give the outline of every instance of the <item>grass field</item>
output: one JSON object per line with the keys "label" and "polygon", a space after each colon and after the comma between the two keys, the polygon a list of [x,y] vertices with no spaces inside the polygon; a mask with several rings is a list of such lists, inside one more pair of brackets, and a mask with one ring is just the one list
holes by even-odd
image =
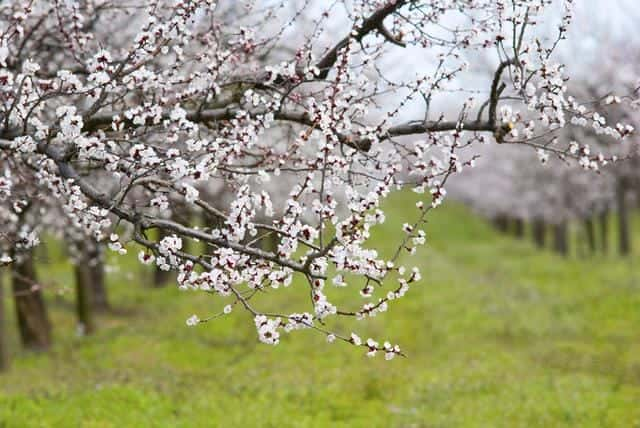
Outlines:
{"label": "grass field", "polygon": [[[238,311],[230,317],[189,329],[183,321],[194,312],[202,316],[218,311],[222,303],[204,295],[180,292],[172,286],[157,290],[145,288],[141,268],[129,260],[108,276],[115,313],[100,317],[99,332],[91,338],[76,337],[72,310],[72,293],[50,300],[56,344],[49,355],[20,353],[13,325],[10,339],[14,349],[11,372],[0,376],[0,427],[493,427],[640,427],[640,264],[637,259],[594,258],[565,260],[495,233],[486,223],[454,203],[432,213],[427,230],[429,245],[418,256],[424,280],[383,316],[355,325],[364,335],[400,343],[409,357],[386,362],[381,356],[370,360],[358,350],[343,344],[326,345],[324,338],[307,330],[286,335],[277,348],[258,344],[250,317]],[[394,222],[392,211],[402,212],[413,196],[397,195],[390,205],[388,220],[376,238],[383,242],[395,242],[401,222]],[[70,284],[71,272],[64,264],[55,262],[40,272],[46,283]],[[294,310],[306,310],[304,289],[295,285],[280,303]]]}

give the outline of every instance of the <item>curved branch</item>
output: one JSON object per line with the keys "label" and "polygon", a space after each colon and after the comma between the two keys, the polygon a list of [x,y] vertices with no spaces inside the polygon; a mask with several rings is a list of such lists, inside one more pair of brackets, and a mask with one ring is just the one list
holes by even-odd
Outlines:
{"label": "curved branch", "polygon": [[396,0],[395,2],[391,1],[385,6],[379,9],[363,21],[361,25],[356,30],[355,35],[350,34],[342,39],[331,49],[324,55],[316,65],[320,72],[318,78],[325,79],[337,60],[339,51],[346,46],[352,38],[359,42],[367,35],[372,32],[378,30],[387,40],[404,47],[404,44],[391,35],[389,31],[383,26],[384,19],[395,12],[401,7],[413,1],[414,0]]}
{"label": "curved branch", "polygon": [[504,89],[504,86],[500,84],[503,72],[510,66],[518,64],[515,59],[510,58],[500,63],[495,72],[491,87],[489,103],[489,123],[493,126],[495,138],[498,143],[501,143],[506,132],[504,128],[498,126],[497,115],[497,107],[501,93]]}

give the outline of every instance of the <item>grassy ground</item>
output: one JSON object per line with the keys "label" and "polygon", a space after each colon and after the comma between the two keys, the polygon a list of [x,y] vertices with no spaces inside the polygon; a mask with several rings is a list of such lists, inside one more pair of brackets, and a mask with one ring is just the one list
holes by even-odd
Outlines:
{"label": "grassy ground", "polygon": [[[220,309],[221,303],[205,295],[178,292],[173,286],[158,291],[145,288],[139,266],[124,264],[110,275],[110,290],[117,313],[101,317],[99,333],[89,339],[76,337],[71,309],[72,294],[50,299],[56,344],[50,355],[20,354],[13,327],[11,341],[15,348],[11,372],[0,376],[0,427],[441,427],[640,427],[640,265],[630,261],[597,258],[564,261],[549,253],[535,251],[529,244],[496,235],[485,223],[454,204],[433,213],[428,228],[430,245],[419,254],[424,280],[383,316],[357,325],[362,334],[401,343],[409,358],[386,362],[381,358],[369,359],[345,344],[325,345],[323,338],[311,332],[297,332],[285,337],[278,348],[257,344],[250,318],[241,313],[195,328],[185,328],[184,321],[192,312],[204,316]],[[53,263],[43,276],[52,285],[70,283],[70,273],[65,265]],[[294,311],[304,299],[303,287],[294,287],[282,303]],[[378,236],[381,242],[395,242],[399,225],[390,220]],[[402,212],[412,197],[399,194],[392,203],[392,211]]]}

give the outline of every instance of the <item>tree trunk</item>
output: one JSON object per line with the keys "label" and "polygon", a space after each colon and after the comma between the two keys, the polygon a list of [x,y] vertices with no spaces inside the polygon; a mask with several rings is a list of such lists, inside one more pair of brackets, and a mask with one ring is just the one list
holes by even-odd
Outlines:
{"label": "tree trunk", "polygon": [[586,237],[587,247],[590,254],[595,254],[596,250],[595,223],[593,217],[590,216],[584,219],[584,224]]}
{"label": "tree trunk", "polygon": [[534,241],[537,247],[541,248],[545,248],[546,229],[546,225],[543,219],[534,219],[532,226],[532,232]]}
{"label": "tree trunk", "polygon": [[76,294],[76,312],[78,323],[78,334],[83,336],[93,334],[95,330],[95,326],[92,308],[93,299],[91,298],[92,287],[91,283],[93,278],[92,269],[86,264],[81,262],[74,266]]}
{"label": "tree trunk", "polygon": [[37,278],[32,253],[24,253],[12,265],[12,287],[14,295],[15,308],[21,341],[25,348],[33,350],[47,350],[51,344],[51,327],[42,293],[41,287],[37,285]]}
{"label": "tree trunk", "polygon": [[568,228],[567,223],[568,222],[564,221],[554,226],[554,250],[560,254],[564,256],[568,256]]}
{"label": "tree trunk", "polygon": [[525,227],[524,222],[523,220],[519,218],[515,218],[513,221],[514,225],[514,229],[513,232],[515,237],[519,239],[523,239],[525,232]]}
{"label": "tree trunk", "polygon": [[4,287],[2,275],[3,273],[3,269],[0,269],[0,372],[7,370],[9,366],[9,360],[7,342],[6,333],[7,335],[7,328],[5,316]]}
{"label": "tree trunk", "polygon": [[161,288],[167,285],[172,275],[171,271],[167,271],[161,270],[157,265],[154,270],[153,283],[153,287],[157,288]]}
{"label": "tree trunk", "polygon": [[626,183],[624,179],[619,179],[616,189],[616,196],[618,212],[618,221],[619,225],[618,229],[619,237],[619,252],[623,257],[629,254],[631,250],[630,233],[630,228],[628,216],[628,205],[626,199]]}
{"label": "tree trunk", "polygon": [[508,230],[508,219],[503,215],[499,215],[495,217],[494,216],[493,221],[494,227],[498,230],[503,233],[506,233]]}
{"label": "tree trunk", "polygon": [[102,312],[106,311],[110,308],[109,304],[104,272],[104,252],[102,246],[94,242],[95,248],[90,254],[89,268],[90,272],[91,303],[94,310]]}
{"label": "tree trunk", "polygon": [[600,247],[602,254],[607,254],[608,250],[608,246],[609,234],[608,232],[609,228],[609,220],[608,216],[609,212],[607,208],[601,212],[599,216],[600,228]]}

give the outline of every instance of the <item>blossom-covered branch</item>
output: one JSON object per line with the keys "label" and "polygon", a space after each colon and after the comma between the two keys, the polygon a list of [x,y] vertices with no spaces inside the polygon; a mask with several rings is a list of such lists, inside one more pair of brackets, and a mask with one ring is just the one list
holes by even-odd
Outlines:
{"label": "blossom-covered branch", "polygon": [[[179,288],[205,291],[221,302],[221,317],[238,305],[253,315],[260,340],[275,345],[283,332],[307,328],[367,349],[369,356],[383,351],[388,359],[403,353],[397,345],[362,339],[355,333],[335,331],[335,317],[363,319],[384,311],[421,279],[419,271],[408,264],[408,256],[427,241],[424,226],[428,211],[443,202],[447,178],[473,166],[479,142],[522,143],[560,156],[571,150],[547,144],[569,120],[588,126],[601,120],[566,93],[564,69],[551,58],[571,19],[570,3],[557,23],[546,2],[526,1],[358,0],[342,4],[317,0],[225,2],[206,0],[155,0],[131,6],[108,0],[32,2],[26,0],[0,4],[0,203],[7,236],[1,251],[14,255],[37,244],[38,231],[70,225],[122,254],[138,245],[140,262],[178,272]],[[392,250],[375,248],[371,232],[385,220],[384,200],[399,187],[427,195],[406,214],[402,235]],[[309,310],[291,314],[260,310],[264,290],[284,288],[309,295]],[[489,80],[469,89],[469,61],[487,57],[497,64]],[[16,215],[28,203],[52,217],[42,222]],[[623,123],[599,128],[603,133],[622,140],[633,130]],[[581,151],[577,159],[591,169],[607,159]],[[556,38],[538,37],[537,22],[553,22]],[[353,291],[356,302],[338,308],[333,297]],[[200,215],[202,222],[174,215],[181,210]],[[197,324],[201,319],[194,315],[187,324]]]}

